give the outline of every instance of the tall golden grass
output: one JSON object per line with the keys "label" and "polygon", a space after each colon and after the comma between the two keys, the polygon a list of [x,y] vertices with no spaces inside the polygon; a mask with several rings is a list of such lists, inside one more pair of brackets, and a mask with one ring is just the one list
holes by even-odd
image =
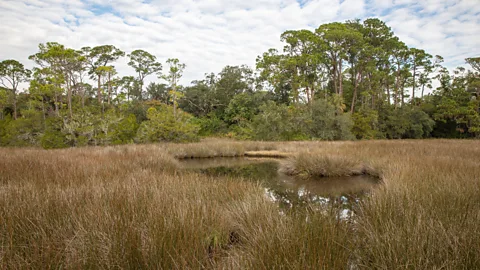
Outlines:
{"label": "tall golden grass", "polygon": [[[169,144],[98,147],[47,151],[38,149],[0,149],[0,268],[108,268],[213,269],[373,269],[480,269],[480,143],[476,141],[435,140],[409,141],[321,142],[261,143],[210,140],[194,144]],[[317,171],[311,167],[321,168],[325,175],[337,175],[332,172],[348,166],[356,170],[360,163],[363,171],[376,172],[382,179],[383,184],[361,203],[354,222],[345,222],[322,212],[313,211],[282,213],[266,197],[258,184],[240,179],[214,178],[181,170],[175,158],[241,155],[245,152],[272,149],[301,157],[289,169],[300,171]],[[317,160],[334,161],[335,166],[318,166]]]}

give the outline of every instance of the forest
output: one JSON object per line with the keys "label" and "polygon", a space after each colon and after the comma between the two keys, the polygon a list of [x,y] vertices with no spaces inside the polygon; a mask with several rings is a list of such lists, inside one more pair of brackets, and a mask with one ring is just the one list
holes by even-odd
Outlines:
{"label": "forest", "polygon": [[[69,48],[56,42],[39,43],[38,50],[28,58],[36,65],[32,70],[26,69],[23,60],[4,60],[0,62],[0,146],[40,146],[47,149],[95,145],[162,142],[190,142],[206,136],[225,137],[248,140],[333,140],[445,138],[478,138],[480,134],[480,56],[464,59],[470,68],[459,67],[452,71],[442,64],[444,59],[417,48],[409,47],[397,37],[387,25],[379,19],[371,18],[363,21],[355,20],[323,24],[313,31],[307,30],[285,31],[280,38],[284,45],[283,50],[270,49],[256,58],[256,69],[245,66],[226,66],[218,74],[206,73],[204,77],[182,86],[179,82],[187,66],[178,59],[172,58],[162,63],[154,54],[140,49],[128,53],[112,45],[77,48]],[[125,56],[134,76],[123,76],[117,73],[115,63]]]}

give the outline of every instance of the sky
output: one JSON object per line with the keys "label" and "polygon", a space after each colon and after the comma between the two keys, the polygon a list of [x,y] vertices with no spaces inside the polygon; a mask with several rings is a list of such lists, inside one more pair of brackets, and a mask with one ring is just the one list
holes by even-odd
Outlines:
{"label": "sky", "polygon": [[[256,57],[271,48],[283,49],[283,45],[280,41],[280,35],[287,30],[309,29],[313,30],[323,23],[376,17],[386,22],[400,39],[410,46],[426,50],[430,54],[443,56],[447,67],[452,68],[464,64],[464,58],[480,56],[480,0],[198,0],[0,0],[0,61],[7,59],[17,59],[30,69],[34,64],[27,57],[37,52],[39,43],[54,41],[76,49],[83,47],[111,44],[128,53],[136,49],[143,49],[154,55],[163,63],[169,58],[177,58],[187,66],[181,83],[188,84],[193,80],[203,79],[205,73],[218,73],[226,65],[247,65],[254,68]],[[126,57],[115,64],[120,75],[134,75],[133,69],[128,66]],[[146,81],[157,81],[152,75]]]}

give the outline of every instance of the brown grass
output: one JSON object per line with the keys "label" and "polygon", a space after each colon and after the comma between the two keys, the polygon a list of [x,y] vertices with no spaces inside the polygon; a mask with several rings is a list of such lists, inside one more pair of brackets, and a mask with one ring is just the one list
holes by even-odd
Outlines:
{"label": "brown grass", "polygon": [[320,152],[302,152],[291,157],[282,163],[281,171],[289,175],[295,175],[305,177],[324,177],[347,176],[360,175],[366,173],[365,166],[360,161],[341,155],[326,155]]}
{"label": "brown grass", "polygon": [[248,157],[267,158],[287,158],[291,156],[292,155],[291,153],[276,151],[247,151],[243,154]]}
{"label": "brown grass", "polygon": [[[35,149],[0,149],[0,268],[162,268],[166,269],[207,268],[230,269],[344,269],[354,267],[361,269],[480,269],[480,142],[449,140],[272,143],[219,141],[210,140],[196,144],[180,144],[136,145],[100,148],[95,147],[50,151]],[[182,171],[174,157],[213,156],[232,155],[265,149],[291,153],[312,152],[301,154],[303,171],[336,171],[348,166],[351,175],[360,170],[379,174],[384,182],[362,204],[353,223],[346,223],[322,212],[282,213],[264,197],[262,188],[250,182],[226,178],[213,178]]]}

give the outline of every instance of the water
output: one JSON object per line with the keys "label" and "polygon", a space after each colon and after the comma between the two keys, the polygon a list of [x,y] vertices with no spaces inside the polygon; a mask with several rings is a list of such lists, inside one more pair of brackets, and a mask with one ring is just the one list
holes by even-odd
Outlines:
{"label": "water", "polygon": [[230,157],[229,158],[186,159],[180,161],[184,169],[193,170],[212,176],[225,176],[236,177],[250,180],[260,182],[265,189],[265,196],[278,203],[282,210],[292,209],[293,210],[306,209],[320,211],[334,211],[341,219],[350,217],[354,214],[356,206],[368,193],[374,186],[378,184],[378,179],[366,175],[346,177],[327,177],[311,179],[302,179],[286,175],[278,171],[281,160],[277,159],[265,158]]}

